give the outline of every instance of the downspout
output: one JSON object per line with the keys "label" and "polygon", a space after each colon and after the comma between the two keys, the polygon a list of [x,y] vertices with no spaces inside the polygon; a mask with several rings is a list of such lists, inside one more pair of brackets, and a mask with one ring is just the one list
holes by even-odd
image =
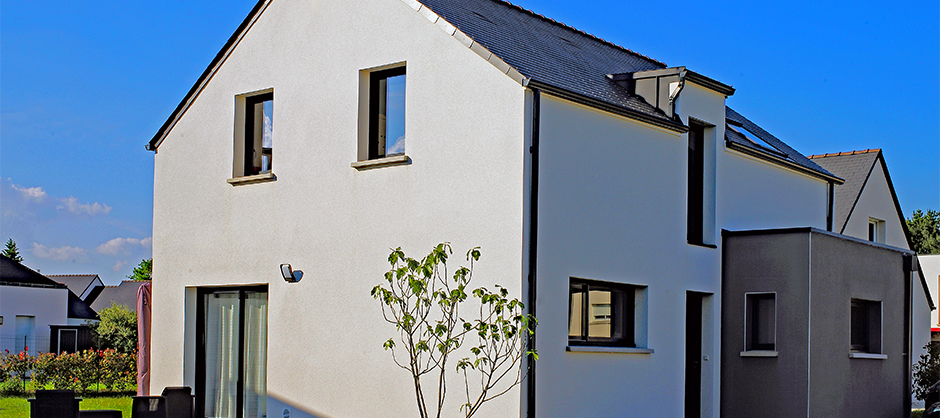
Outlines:
{"label": "downspout", "polygon": [[833,227],[834,219],[833,221],[834,205],[834,184],[831,180],[828,184],[827,224],[827,231],[833,232]]}
{"label": "downspout", "polygon": [[903,254],[904,298],[904,351],[902,357],[905,363],[904,372],[905,389],[904,392],[904,406],[905,416],[910,416],[912,404],[911,394],[912,372],[912,360],[911,356],[912,350],[912,301],[913,297],[912,292],[912,286],[913,274],[915,270],[913,254]]}
{"label": "downspout", "polygon": [[[537,262],[538,202],[539,158],[540,94],[538,89],[530,87],[533,95],[531,137],[531,145],[529,150],[531,154],[530,191],[530,203],[528,275],[528,296],[527,305],[529,315],[536,317],[537,278],[536,274]],[[533,357],[529,355],[528,359],[527,396],[527,418],[535,418],[536,398],[536,362]],[[531,334],[528,343],[530,350],[535,349],[536,338],[535,334]]]}

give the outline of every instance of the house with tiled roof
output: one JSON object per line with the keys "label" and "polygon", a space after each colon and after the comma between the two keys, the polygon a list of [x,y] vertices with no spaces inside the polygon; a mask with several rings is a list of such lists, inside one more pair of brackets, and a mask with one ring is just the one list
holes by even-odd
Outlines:
{"label": "house with tiled roof", "polygon": [[[909,406],[904,339],[905,283],[911,284],[910,252],[833,233],[832,189],[845,181],[726,105],[735,88],[684,66],[671,66],[506,2],[495,0],[388,0],[335,2],[260,0],[146,146],[154,152],[154,267],[151,390],[183,385],[194,387],[198,416],[362,417],[415,415],[413,381],[381,346],[397,333],[368,292],[385,277],[389,247],[416,256],[446,241],[459,251],[480,246],[484,255],[474,266],[474,287],[502,285],[540,320],[533,343],[540,359],[526,359],[513,370],[523,381],[481,407],[480,417],[657,416],[782,416],[838,410],[842,414],[902,415]],[[867,250],[884,265],[854,278],[832,278],[850,287],[832,296],[833,312],[808,314],[806,284],[826,278],[807,269],[814,263],[799,257],[773,258],[770,251],[786,244],[780,255],[826,252],[832,266],[848,265]],[[467,389],[457,375],[448,375],[444,416],[456,416]],[[884,303],[884,329],[851,320],[856,299],[872,312]],[[829,327],[828,340],[809,339],[803,318]],[[799,374],[823,358],[839,370],[835,373]],[[304,272],[302,281],[280,270],[288,264]],[[765,405],[755,403],[755,394],[779,393]],[[883,394],[879,398],[854,396],[860,388]],[[886,288],[871,275],[903,286]],[[761,265],[748,264],[755,256],[767,256]],[[759,378],[770,371],[779,378],[769,381]]]}

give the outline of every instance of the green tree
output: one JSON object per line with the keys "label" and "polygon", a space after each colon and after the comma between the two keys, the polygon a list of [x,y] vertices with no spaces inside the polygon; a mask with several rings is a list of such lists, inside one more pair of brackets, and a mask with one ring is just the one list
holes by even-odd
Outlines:
{"label": "green tree", "polygon": [[940,212],[929,210],[925,213],[920,210],[915,210],[910,218],[906,219],[907,226],[910,232],[913,246],[912,250],[919,254],[940,254]]}
{"label": "green tree", "polygon": [[20,254],[15,242],[10,238],[7,242],[5,248],[2,252],[2,255],[13,260],[17,262],[22,263],[23,259]]}
{"label": "green tree", "polygon": [[940,346],[933,343],[928,343],[924,348],[926,352],[920,356],[920,360],[913,367],[912,371],[914,396],[920,400],[925,400],[927,396],[927,389],[940,381]]}
{"label": "green tree", "polygon": [[[421,418],[440,417],[444,407],[448,364],[458,356],[465,356],[452,363],[458,376],[462,374],[466,397],[459,409],[466,418],[474,415],[484,403],[506,393],[524,378],[520,363],[526,355],[537,359],[536,351],[526,349],[537,320],[524,312],[524,305],[516,299],[508,299],[508,290],[496,284],[494,293],[483,287],[470,291],[473,266],[480,256],[479,248],[471,249],[466,255],[471,267],[459,267],[449,279],[446,262],[452,251],[450,243],[441,243],[420,261],[406,257],[400,247],[392,251],[388,258],[391,268],[385,275],[384,283],[374,287],[370,294],[381,303],[385,320],[396,327],[398,338],[390,338],[382,346],[392,353],[393,362],[409,373],[414,385],[417,407]],[[459,310],[467,305],[469,291],[479,303],[469,307],[470,321],[463,320]],[[462,349],[467,338],[471,341],[470,346]],[[426,403],[426,392],[434,398]]]}
{"label": "green tree", "polygon": [[121,353],[132,353],[136,351],[138,342],[137,327],[137,313],[126,308],[122,305],[117,304],[112,301],[111,306],[99,312],[99,316],[100,322],[92,326],[93,335],[96,348],[101,349],[113,349]]}
{"label": "green tree", "polygon": [[129,279],[137,281],[142,281],[151,280],[152,264],[152,259],[143,259],[134,269],[131,275],[125,276]]}

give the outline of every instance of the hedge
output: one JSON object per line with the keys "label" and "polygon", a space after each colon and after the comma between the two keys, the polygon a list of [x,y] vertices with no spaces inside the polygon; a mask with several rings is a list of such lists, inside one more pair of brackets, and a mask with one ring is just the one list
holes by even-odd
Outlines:
{"label": "hedge", "polygon": [[112,392],[122,392],[135,389],[137,375],[137,353],[124,354],[112,349],[99,350],[91,349],[80,352],[58,354],[50,353],[41,353],[36,356],[30,356],[26,352],[10,353],[7,349],[0,357],[0,386],[7,392],[26,393],[26,380],[32,380],[33,388],[71,389],[79,393],[87,393],[91,387],[98,391],[103,387]]}

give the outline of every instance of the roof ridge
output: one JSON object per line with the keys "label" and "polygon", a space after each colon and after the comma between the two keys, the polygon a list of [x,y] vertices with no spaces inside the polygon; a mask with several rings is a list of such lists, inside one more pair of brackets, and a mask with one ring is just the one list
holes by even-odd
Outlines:
{"label": "roof ridge", "polygon": [[846,156],[863,154],[875,152],[881,152],[881,148],[877,148],[873,149],[857,150],[842,152],[822,154],[808,156],[806,157],[812,159],[817,158],[831,157],[838,156]]}
{"label": "roof ridge", "polygon": [[613,47],[628,53],[650,61],[660,65],[665,68],[667,64],[645,55],[619,45],[569,25],[520,6],[512,3],[507,0],[491,0],[498,3],[502,3],[506,5],[524,12],[541,19],[562,27],[568,30],[575,32],[602,43]]}
{"label": "roof ridge", "polygon": [[96,276],[99,274],[92,273],[89,273],[85,274],[54,274],[46,275],[47,277],[66,276]]}

